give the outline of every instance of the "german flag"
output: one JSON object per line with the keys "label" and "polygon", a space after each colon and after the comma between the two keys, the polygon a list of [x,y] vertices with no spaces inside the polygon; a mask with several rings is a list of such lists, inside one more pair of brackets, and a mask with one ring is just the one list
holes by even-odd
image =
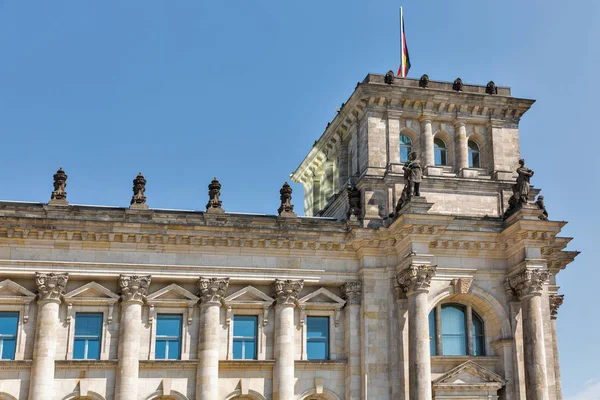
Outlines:
{"label": "german flag", "polygon": [[401,62],[400,66],[398,70],[398,76],[404,78],[406,77],[411,66],[409,54],[406,41],[402,8],[400,8],[400,17],[401,33],[400,37],[401,43]]}

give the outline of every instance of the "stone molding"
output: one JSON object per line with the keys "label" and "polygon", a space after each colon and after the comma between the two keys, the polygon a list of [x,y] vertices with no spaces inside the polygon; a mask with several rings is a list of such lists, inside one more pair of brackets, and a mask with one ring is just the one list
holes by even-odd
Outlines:
{"label": "stone molding", "polygon": [[564,300],[564,295],[552,294],[549,297],[551,319],[557,319],[559,307],[563,304]]}
{"label": "stone molding", "polygon": [[362,296],[362,281],[349,281],[344,284],[340,286],[341,293],[343,298],[347,301],[346,305],[356,304],[360,304]]}
{"label": "stone molding", "polygon": [[198,287],[200,300],[202,305],[218,305],[220,306],[227,290],[229,282],[229,278],[206,278],[200,277],[198,283]]}
{"label": "stone molding", "polygon": [[543,286],[549,279],[549,271],[539,269],[526,269],[506,279],[506,288],[508,293],[513,295],[519,299],[533,295],[541,295]]}
{"label": "stone molding", "polygon": [[65,293],[66,285],[69,277],[68,273],[57,274],[55,273],[42,273],[36,272],[35,277],[35,282],[37,287],[36,294],[37,292],[38,302],[41,301],[51,300],[61,302]]}
{"label": "stone molding", "polygon": [[151,275],[146,275],[142,276],[136,275],[120,275],[119,281],[121,300],[124,302],[134,301],[141,302],[145,302],[148,289],[151,282]]}
{"label": "stone molding", "polygon": [[285,279],[287,280],[276,279],[274,283],[273,282],[274,297],[276,300],[276,306],[289,305],[295,306],[298,300],[298,296],[303,287],[304,281],[302,280],[295,280]]}
{"label": "stone molding", "polygon": [[406,296],[416,292],[428,292],[430,287],[431,279],[436,275],[436,266],[426,265],[412,265],[407,268],[399,272],[396,276],[397,289]]}

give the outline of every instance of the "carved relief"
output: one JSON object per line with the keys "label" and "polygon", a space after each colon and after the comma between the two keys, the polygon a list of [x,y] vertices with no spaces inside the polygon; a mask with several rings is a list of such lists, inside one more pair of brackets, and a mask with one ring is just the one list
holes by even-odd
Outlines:
{"label": "carved relief", "polygon": [[274,292],[274,296],[277,305],[293,305],[297,302],[299,293],[303,287],[303,280],[284,280],[276,279],[273,285]]}
{"label": "carved relief", "polygon": [[209,192],[209,200],[206,206],[208,212],[214,212],[221,213],[225,211],[222,208],[222,201],[219,200],[220,194],[221,184],[215,177],[208,186]]}
{"label": "carved relief", "polygon": [[141,172],[137,176],[133,181],[133,195],[130,204],[132,208],[148,208],[146,204],[145,187],[147,181],[144,177]]}
{"label": "carved relief", "polygon": [[455,289],[455,293],[460,294],[468,294],[470,291],[473,282],[473,278],[462,278],[458,279],[454,279],[453,284]]}
{"label": "carved relief", "polygon": [[538,269],[527,269],[511,277],[507,278],[506,283],[506,288],[510,295],[511,290],[513,295],[520,299],[523,297],[531,295],[540,295],[544,284],[549,280],[549,271]]}
{"label": "carved relief", "polygon": [[556,319],[557,317],[559,307],[563,304],[564,299],[564,295],[563,295],[554,294],[549,296],[550,307],[551,317],[552,319]]}
{"label": "carved relief", "polygon": [[200,277],[198,284],[199,294],[198,294],[201,299],[201,304],[210,303],[216,303],[220,304],[226,293],[228,286],[229,282],[229,278],[206,278]]}
{"label": "carved relief", "polygon": [[38,301],[43,300],[57,300],[62,301],[68,279],[68,273],[59,274],[51,273],[40,273],[36,272],[35,281],[37,288],[36,292],[38,297]]}
{"label": "carved relief", "polygon": [[61,167],[53,177],[54,181],[53,186],[54,186],[54,190],[51,195],[51,199],[49,204],[56,205],[67,205],[67,193],[65,190],[67,183],[66,182],[68,177],[64,171]]}
{"label": "carved relief", "polygon": [[428,291],[430,286],[431,280],[436,275],[436,267],[427,265],[412,265],[400,272],[396,275],[397,287],[401,292],[407,295],[417,291]]}
{"label": "carved relief", "polygon": [[292,195],[292,189],[286,181],[280,190],[280,196],[281,204],[278,210],[279,216],[291,216],[295,217],[297,215],[293,211],[294,207],[291,203]]}
{"label": "carved relief", "polygon": [[362,292],[362,281],[350,281],[339,287],[342,293],[342,297],[347,301],[347,304],[360,304],[361,300]]}
{"label": "carved relief", "polygon": [[120,275],[119,281],[121,298],[123,302],[132,301],[146,301],[146,296],[151,280],[151,276],[149,275],[142,276],[134,275]]}

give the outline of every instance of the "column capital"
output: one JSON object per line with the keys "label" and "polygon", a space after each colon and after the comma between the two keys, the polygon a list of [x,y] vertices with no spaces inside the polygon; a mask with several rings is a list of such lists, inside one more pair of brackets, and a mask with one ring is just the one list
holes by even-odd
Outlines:
{"label": "column capital", "polygon": [[427,123],[431,124],[433,119],[433,115],[424,114],[419,117],[419,121],[423,123]]}
{"label": "column capital", "polygon": [[452,121],[453,125],[457,128],[464,127],[466,127],[467,122],[465,119],[459,118],[457,118]]}
{"label": "column capital", "polygon": [[564,299],[564,295],[552,294],[549,297],[551,319],[557,319],[558,311],[559,307],[563,304]]}
{"label": "column capital", "polygon": [[340,287],[341,293],[343,298],[347,301],[346,305],[357,304],[361,304],[362,288],[362,281],[348,281]]}
{"label": "column capital", "polygon": [[229,282],[229,278],[206,278],[200,277],[198,283],[199,296],[201,299],[201,305],[221,305],[221,302],[224,297],[228,287]]}
{"label": "column capital", "polygon": [[290,280],[288,279],[284,280],[276,279],[273,284],[274,296],[276,300],[276,306],[287,305],[293,305],[297,302],[299,293],[303,287],[303,280]]}
{"label": "column capital", "polygon": [[151,275],[146,275],[142,276],[136,275],[125,275],[121,274],[119,278],[120,293],[122,302],[128,302],[132,301],[137,302],[145,302],[147,291],[151,282]]}
{"label": "column capital", "polygon": [[519,299],[529,296],[541,295],[543,286],[549,279],[549,273],[547,270],[537,269],[527,269],[512,276],[507,278],[506,283],[506,288],[508,293],[511,294],[511,293]]}
{"label": "column capital", "polygon": [[36,272],[35,277],[35,282],[38,290],[36,290],[38,301],[56,301],[60,303],[65,292],[66,286],[68,279],[68,273],[62,273],[58,274],[54,273],[42,273]]}
{"label": "column capital", "polygon": [[409,267],[399,272],[396,276],[396,282],[399,290],[406,295],[410,295],[416,292],[428,292],[430,287],[431,279],[436,275],[436,266],[426,265],[410,265]]}

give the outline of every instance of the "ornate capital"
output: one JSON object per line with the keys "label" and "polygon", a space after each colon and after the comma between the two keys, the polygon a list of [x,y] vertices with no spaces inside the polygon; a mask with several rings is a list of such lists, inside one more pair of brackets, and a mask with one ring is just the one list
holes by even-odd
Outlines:
{"label": "ornate capital", "polygon": [[274,296],[276,300],[276,305],[294,305],[298,299],[299,292],[303,289],[303,280],[284,280],[276,279],[273,285],[274,292]]}
{"label": "ornate capital", "polygon": [[430,286],[431,280],[436,273],[436,267],[427,265],[412,265],[397,274],[396,278],[397,286],[401,292],[407,295],[419,291],[423,291],[428,292]]}
{"label": "ornate capital", "polygon": [[360,304],[361,300],[362,290],[362,281],[349,281],[341,286],[340,289],[342,293],[342,297],[347,301],[347,305],[354,304]]}
{"label": "ornate capital", "polygon": [[147,291],[151,282],[151,276],[149,275],[142,276],[134,275],[120,275],[119,282],[121,299],[123,302],[134,301],[142,302],[146,300]]}
{"label": "ornate capital", "polygon": [[549,271],[538,269],[527,269],[506,279],[506,287],[509,294],[512,292],[513,295],[520,299],[527,296],[534,295],[540,295],[544,284],[549,280]]}
{"label": "ornate capital", "polygon": [[228,286],[229,282],[229,278],[206,278],[200,277],[198,284],[199,296],[201,299],[201,304],[215,304],[220,305],[221,301],[224,297],[226,293]]}
{"label": "ornate capital", "polygon": [[554,294],[549,296],[550,310],[552,319],[556,319],[558,314],[558,310],[559,308],[563,303],[564,299],[564,295],[563,295]]}
{"label": "ornate capital", "polygon": [[59,274],[51,273],[42,273],[36,272],[35,279],[37,287],[37,292],[38,301],[45,300],[55,300],[62,301],[68,279],[68,273]]}

